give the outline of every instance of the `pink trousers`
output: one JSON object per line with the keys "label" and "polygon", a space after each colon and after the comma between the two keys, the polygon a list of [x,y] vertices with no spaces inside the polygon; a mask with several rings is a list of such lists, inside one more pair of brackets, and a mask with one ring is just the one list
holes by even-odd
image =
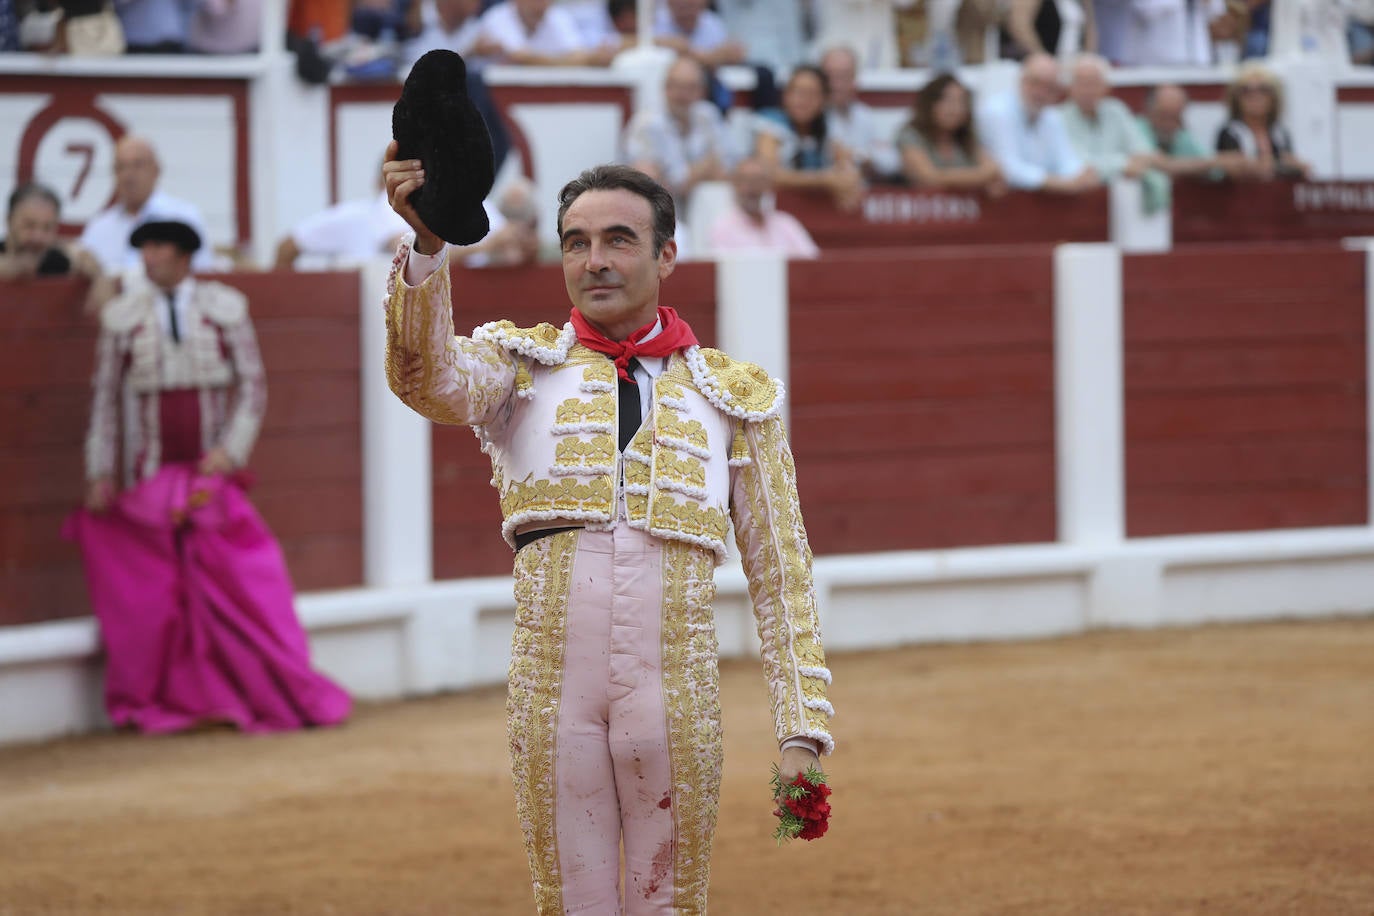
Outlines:
{"label": "pink trousers", "polygon": [[655,538],[621,524],[611,531],[572,531],[544,537],[519,551],[514,568],[517,614],[509,679],[508,728],[517,804],[540,914],[705,913],[711,844],[717,815],[722,757],[716,640],[712,610],[714,561],[709,549]]}

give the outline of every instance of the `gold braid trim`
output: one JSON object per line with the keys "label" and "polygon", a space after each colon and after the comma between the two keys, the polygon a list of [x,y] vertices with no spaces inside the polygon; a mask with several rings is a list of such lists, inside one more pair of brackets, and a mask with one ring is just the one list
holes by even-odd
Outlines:
{"label": "gold braid trim", "polygon": [[744,557],[749,557],[751,539],[763,539],[752,569],[745,569],[762,642],[774,651],[764,654],[765,676],[769,681],[778,739],[800,734],[820,741],[826,754],[832,749],[825,681],[819,676],[801,674],[802,667],[813,672],[826,671],[812,575],[812,555],[800,511],[794,462],[781,420],[774,418],[762,422],[744,424],[752,461],[739,470],[748,496],[752,532],[737,531],[737,542]]}
{"label": "gold braid trim", "polygon": [[723,751],[719,696],[718,649],[711,603],[715,595],[713,553],[682,542],[663,542],[661,663],[671,776],[671,803],[674,831],[673,913],[705,914],[711,846],[718,813]]}
{"label": "gold braid trim", "polygon": [[517,611],[508,678],[508,736],[518,818],[525,840],[537,908],[540,914],[563,914],[561,876],[555,819],[556,805],[555,763],[569,588],[577,541],[576,533],[568,532],[543,538],[516,554],[514,583]]}

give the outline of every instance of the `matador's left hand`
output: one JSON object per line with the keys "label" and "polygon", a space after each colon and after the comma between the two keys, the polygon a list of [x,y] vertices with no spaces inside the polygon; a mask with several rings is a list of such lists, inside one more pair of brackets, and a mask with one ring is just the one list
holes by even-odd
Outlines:
{"label": "matador's left hand", "polygon": [[223,447],[217,446],[208,451],[202,458],[199,467],[200,473],[205,476],[228,474],[234,470],[234,465],[228,454]]}
{"label": "matador's left hand", "polygon": [[799,774],[805,773],[808,769],[813,768],[823,771],[817,754],[808,748],[798,747],[789,747],[781,752],[779,768],[779,774],[784,785],[790,783]]}

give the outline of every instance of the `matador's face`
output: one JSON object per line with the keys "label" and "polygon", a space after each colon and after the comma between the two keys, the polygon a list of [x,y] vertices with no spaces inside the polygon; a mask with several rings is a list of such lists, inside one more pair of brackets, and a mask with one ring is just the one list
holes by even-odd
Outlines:
{"label": "matador's face", "polygon": [[566,286],[573,305],[592,323],[613,339],[622,340],[635,330],[655,320],[660,282],[671,273],[676,263],[676,244],[671,240],[655,255],[651,205],[647,199],[625,189],[585,191],[567,208],[562,221],[561,251]]}

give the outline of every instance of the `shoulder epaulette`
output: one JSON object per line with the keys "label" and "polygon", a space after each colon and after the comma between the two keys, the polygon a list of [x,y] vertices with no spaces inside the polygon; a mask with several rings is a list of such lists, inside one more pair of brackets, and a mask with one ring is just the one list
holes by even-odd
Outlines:
{"label": "shoulder epaulette", "polygon": [[756,364],[732,359],[724,353],[712,348],[690,347],[684,353],[694,380],[704,396],[723,412],[744,420],[758,421],[777,416],[785,396],[784,384]]}
{"label": "shoulder epaulette", "polygon": [[549,323],[541,323],[530,328],[520,328],[508,319],[485,324],[474,329],[472,336],[474,340],[491,342],[510,351],[536,360],[545,365],[558,365],[565,361],[570,348],[576,340],[576,334],[570,322],[561,328]]}

